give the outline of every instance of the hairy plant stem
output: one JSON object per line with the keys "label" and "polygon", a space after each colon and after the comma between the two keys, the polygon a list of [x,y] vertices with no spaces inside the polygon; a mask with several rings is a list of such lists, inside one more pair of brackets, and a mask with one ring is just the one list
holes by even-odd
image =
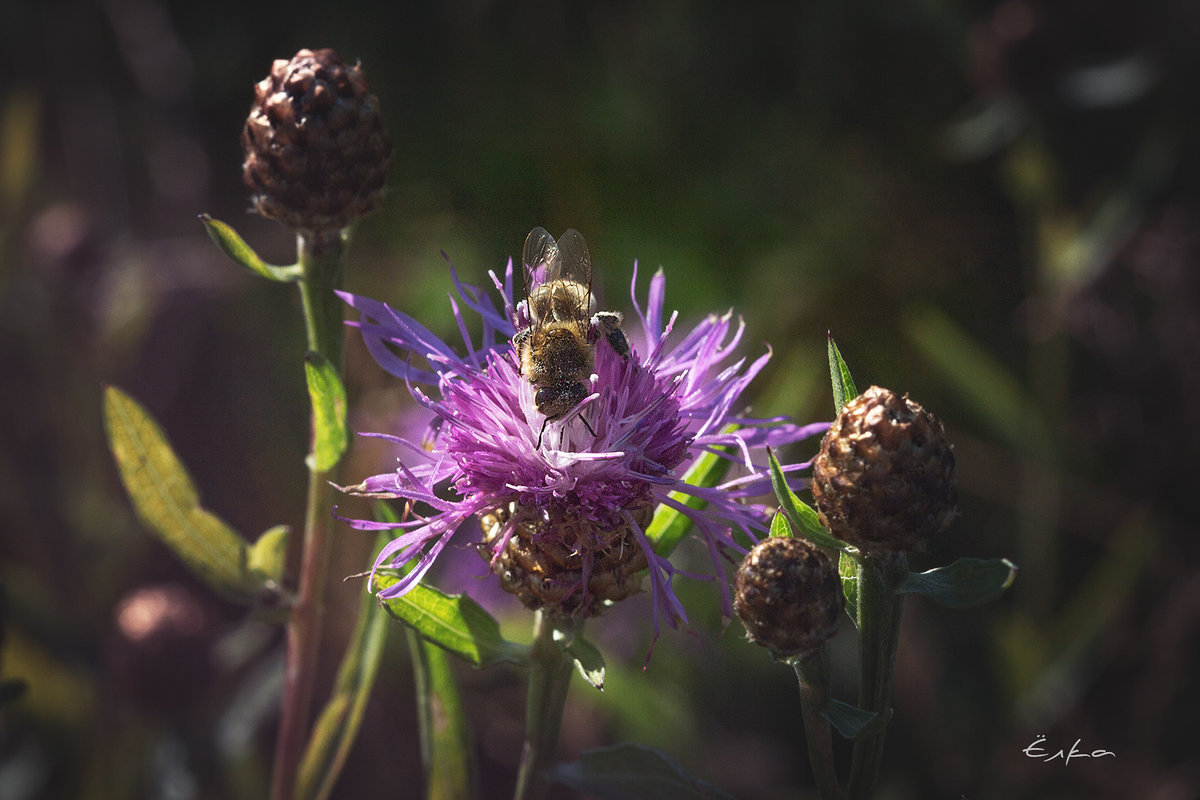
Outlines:
{"label": "hairy plant stem", "polygon": [[[865,553],[861,563],[858,590],[858,622],[860,645],[860,665],[859,708],[882,715],[888,713],[892,701],[894,664],[899,637],[903,597],[896,592],[907,571],[907,559],[905,553]],[[852,800],[867,800],[871,797],[882,759],[886,728],[881,726],[877,734],[856,740],[853,750],[848,797]]]}
{"label": "hairy plant stem", "polygon": [[823,800],[839,800],[842,796],[835,769],[831,727],[821,713],[831,704],[830,677],[830,659],[828,647],[823,645],[815,653],[789,659],[798,679],[808,754],[819,796]]}
{"label": "hairy plant stem", "polygon": [[[276,742],[270,800],[294,800],[297,773],[310,726],[317,657],[324,612],[332,523],[333,490],[331,484],[333,470],[321,471],[310,465],[304,531],[299,558],[299,571],[296,598],[288,619],[285,671],[279,732]],[[341,231],[302,232],[298,233],[298,257],[303,276],[299,282],[309,350],[320,354],[342,374],[343,352],[342,306],[333,292],[342,285],[344,241]],[[294,538],[289,544],[289,550],[297,545]],[[296,564],[296,559],[289,557],[288,564]]]}
{"label": "hairy plant stem", "polygon": [[525,735],[514,800],[540,800],[546,797],[548,788],[544,772],[555,758],[565,700],[573,668],[572,660],[563,647],[578,633],[583,624],[577,620],[549,615],[539,610],[536,614],[527,694]]}

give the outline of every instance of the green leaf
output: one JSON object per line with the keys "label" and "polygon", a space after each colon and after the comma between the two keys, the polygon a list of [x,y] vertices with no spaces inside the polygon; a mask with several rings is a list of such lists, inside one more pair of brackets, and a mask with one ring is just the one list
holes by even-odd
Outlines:
{"label": "green leaf", "polygon": [[842,357],[831,334],[827,336],[827,347],[834,406],[835,416],[839,414],[844,406],[856,397],[859,393],[852,378],[848,367]]}
{"label": "green leaf", "polygon": [[773,516],[769,531],[770,537],[779,538],[791,538],[793,534],[792,530],[785,517],[782,513],[778,512]]}
{"label": "green leaf", "polygon": [[550,779],[602,800],[732,800],[731,796],[686,772],[679,762],[671,756],[657,749],[641,745],[625,743],[613,746],[582,751],[579,761],[555,766],[547,775]]}
{"label": "green leaf", "polygon": [[[527,664],[529,647],[504,639],[500,632],[498,622],[484,609],[466,595],[449,595],[424,584],[418,584],[402,596],[382,600],[383,607],[396,619],[410,626],[421,636],[471,664],[480,668],[504,662],[518,664]],[[381,571],[376,573],[374,581],[376,591],[382,591],[398,582],[400,577]]]}
{"label": "green leaf", "polygon": [[417,689],[417,700],[422,756],[427,789],[425,797],[429,800],[469,800],[475,796],[477,776],[475,767],[473,738],[468,718],[453,670],[451,657],[447,651],[423,639],[410,628],[407,632]]}
{"label": "green leaf", "polygon": [[104,420],[108,441],[124,485],[142,522],[199,577],[224,596],[240,603],[252,603],[264,582],[249,569],[250,560],[245,540],[222,520],[200,506],[198,494],[189,475],[176,456],[159,426],[138,403],[115,387],[107,386],[104,393]]}
{"label": "green leaf", "polygon": [[[603,691],[605,675],[605,663],[603,657],[598,648],[581,636],[574,636],[565,645],[565,652],[572,657],[576,668],[585,681],[598,690]],[[556,631],[556,636],[561,632]]]}
{"label": "green leaf", "polygon": [[968,608],[982,605],[998,598],[1015,580],[1018,567],[1006,559],[988,559],[962,558],[949,565],[920,573],[908,573],[897,591],[901,593],[914,593],[923,595],[943,606],[955,608]]}
{"label": "green leaf", "polygon": [[206,214],[199,216],[209,236],[222,252],[237,264],[255,275],[279,282],[297,282],[302,276],[302,270],[298,265],[278,266],[265,263],[231,226]]}
{"label": "green leaf", "polygon": [[277,525],[264,532],[253,545],[248,548],[247,565],[251,573],[263,579],[269,579],[278,582],[282,581],[286,559],[287,542],[290,534],[289,526]]}
{"label": "green leaf", "polygon": [[[658,555],[665,557],[670,555],[690,530],[692,522],[684,513],[665,505],[660,505],[646,531],[647,538]],[[729,460],[712,452],[704,451],[683,475],[683,482],[693,486],[708,488],[715,486],[723,479],[731,464]],[[676,491],[670,493],[669,498],[692,509],[701,510],[707,506],[706,502],[684,492]],[[723,429],[723,434],[735,431],[738,426],[732,425]],[[718,448],[725,452],[729,448]]]}
{"label": "green leaf", "polygon": [[830,704],[820,712],[820,716],[826,719],[838,732],[844,738],[852,741],[862,738],[869,738],[880,733],[892,715],[891,709],[883,714],[868,711],[836,699],[831,699]]}
{"label": "green leaf", "polygon": [[345,389],[336,367],[320,354],[310,350],[305,356],[305,369],[308,388],[313,409],[313,451],[306,460],[309,469],[315,472],[327,472],[335,466],[345,451],[348,443],[348,429],[346,423],[347,403]]}
{"label": "green leaf", "polygon": [[[320,713],[305,751],[299,771],[297,797],[323,800],[329,797],[349,755],[361,726],[367,702],[374,686],[383,655],[389,625],[388,618],[376,604],[372,595],[364,592],[355,629],[344,653],[331,696]],[[387,535],[380,535],[376,550],[387,543]]]}
{"label": "green leaf", "polygon": [[799,499],[797,495],[788,487],[781,467],[773,452],[768,450],[772,485],[779,503],[781,512],[785,515],[792,528],[793,535],[798,535],[821,547],[838,550],[845,550],[851,546],[834,537],[821,525],[816,511]]}
{"label": "green leaf", "polygon": [[861,566],[857,560],[846,551],[840,551],[839,556],[838,568],[847,612],[856,625],[858,620],[857,607],[859,581]]}

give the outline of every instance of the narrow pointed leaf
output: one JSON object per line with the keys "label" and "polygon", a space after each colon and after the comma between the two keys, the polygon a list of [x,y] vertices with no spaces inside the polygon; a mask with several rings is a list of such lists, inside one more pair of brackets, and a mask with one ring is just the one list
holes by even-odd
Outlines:
{"label": "narrow pointed leaf", "polygon": [[790,538],[794,535],[786,518],[782,513],[778,512],[773,516],[769,531],[770,537],[779,538]]}
{"label": "narrow pointed leaf", "polygon": [[820,715],[834,727],[843,738],[853,741],[862,738],[868,738],[880,732],[892,715],[890,710],[883,714],[868,711],[836,699],[831,699],[829,706],[822,710]]}
{"label": "narrow pointed leaf", "polygon": [[827,347],[835,415],[838,415],[846,404],[859,395],[849,370],[838,349],[831,334],[827,340]]}
{"label": "narrow pointed leaf", "polygon": [[[678,510],[663,505],[658,507],[652,520],[646,531],[646,536],[657,554],[663,557],[669,556],[691,529],[691,520]],[[710,452],[703,452],[684,474],[683,482],[690,485],[707,488],[715,486],[723,479],[731,464],[729,460]],[[670,492],[671,499],[690,508],[701,510],[707,506],[706,502],[684,492]],[[737,426],[728,426],[723,432],[735,431]]]}
{"label": "narrow pointed leaf", "polygon": [[800,536],[821,547],[838,550],[845,550],[850,545],[835,538],[821,525],[816,511],[801,500],[788,486],[780,464],[772,451],[768,451],[772,485],[780,506],[780,511],[784,514],[791,526],[793,535]]}
{"label": "narrow pointed leaf", "polygon": [[[318,717],[301,763],[298,781],[298,797],[322,800],[329,797],[349,755],[362,723],[364,712],[376,679],[383,655],[389,624],[387,615],[378,607],[371,594],[364,592],[355,629],[345,651],[330,698]],[[376,549],[382,548],[388,539],[382,535]]]}
{"label": "narrow pointed leaf", "polygon": [[316,351],[308,351],[305,360],[305,371],[313,412],[313,432],[312,451],[307,460],[309,468],[316,472],[327,472],[335,466],[345,451],[348,443],[348,431],[346,421],[347,403],[345,389],[336,367]]}
{"label": "narrow pointed leaf", "polygon": [[204,225],[209,236],[222,252],[237,264],[255,275],[279,282],[295,282],[301,278],[302,272],[297,265],[283,266],[271,265],[261,259],[258,255],[231,226],[206,214],[201,214],[199,218]]}
{"label": "narrow pointed leaf", "polygon": [[550,779],[600,800],[648,800],[652,798],[664,800],[732,800],[731,796],[688,773],[675,758],[655,748],[628,743],[582,751],[579,761],[558,765],[548,772]]}
{"label": "narrow pointed leaf", "polygon": [[1006,559],[988,559],[962,558],[947,566],[920,573],[908,573],[897,592],[921,594],[944,606],[955,608],[969,608],[985,604],[998,598],[1015,580],[1017,569],[1016,565]]}
{"label": "narrow pointed leaf", "polygon": [[[528,659],[528,646],[509,641],[501,635],[498,622],[481,606],[466,595],[449,595],[421,582],[402,596],[380,601],[384,608],[396,619],[408,625],[424,638],[477,667],[487,667],[502,662],[524,664]],[[375,591],[381,591],[398,582],[399,577],[380,571],[375,576]]]}
{"label": "narrow pointed leaf", "polygon": [[198,494],[188,473],[176,456],[160,427],[138,403],[115,387],[109,386],[104,391],[104,419],[108,440],[123,483],[142,522],[198,576],[225,597],[241,603],[251,603],[263,582],[250,571],[247,546],[243,538],[218,517],[200,506]]}
{"label": "narrow pointed leaf", "polygon": [[589,684],[600,691],[604,690],[605,664],[603,657],[598,648],[593,644],[581,636],[575,636],[565,647],[567,654],[571,656],[578,672]]}
{"label": "narrow pointed leaf", "polygon": [[857,605],[860,571],[860,564],[848,552],[840,551],[838,566],[846,607],[846,611],[856,626],[858,620]]}
{"label": "narrow pointed leaf", "polygon": [[422,638],[410,628],[407,633],[417,687],[418,715],[427,800],[469,800],[476,795],[477,774],[475,764],[473,738],[467,715],[453,670],[452,658],[447,651]]}

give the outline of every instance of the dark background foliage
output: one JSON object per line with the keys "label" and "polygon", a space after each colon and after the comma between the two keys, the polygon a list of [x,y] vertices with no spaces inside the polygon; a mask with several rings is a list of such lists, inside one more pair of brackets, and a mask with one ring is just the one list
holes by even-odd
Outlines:
{"label": "dark background foliage", "polygon": [[[1200,592],[1192,501],[1200,382],[1200,261],[1196,90],[1200,11],[1185,0],[797,3],[162,3],[151,0],[53,0],[0,6],[0,364],[1,676],[28,682],[0,719],[0,796],[9,797],[258,797],[268,767],[278,635],[210,596],[135,521],[103,443],[99,393],[105,381],[124,387],[159,418],[212,508],[249,536],[278,523],[300,525],[306,432],[300,318],[293,293],[241,274],[210,245],[195,217],[203,211],[231,222],[271,261],[291,261],[290,234],[246,213],[238,135],[256,80],[299,48],[331,46],[362,63],[386,114],[396,153],[386,204],[356,228],[347,287],[388,301],[451,334],[444,251],[470,282],[504,266],[533,225],[585,233],[610,307],[625,307],[632,265],[668,271],[668,304],[687,318],[733,306],[747,318],[752,349],[769,340],[776,354],[756,397],[756,411],[829,418],[824,332],[833,331],[859,382],[904,390],[944,419],[960,463],[961,519],[922,559],[932,566],[962,555],[1009,556],[1022,567],[1014,589],[994,606],[961,613],[908,602],[883,782],[889,797],[1191,798],[1200,795],[1195,728]],[[664,634],[645,673],[639,670],[651,636],[642,599],[592,624],[611,665],[604,696],[577,685],[568,704],[562,752],[632,739],[671,751],[699,776],[742,798],[793,798],[810,786],[792,676],[720,623],[711,584],[687,590],[694,635]],[[416,796],[421,773],[408,663],[398,634],[338,796]],[[509,794],[524,691],[516,673],[463,671],[487,798]],[[357,430],[393,429],[412,404],[351,340],[350,381]],[[352,582],[334,600],[324,669],[333,670],[361,586]],[[1021,751],[1042,734],[1051,748],[1109,749],[1116,757],[1041,764]],[[345,468],[349,477],[377,472],[390,455],[359,443]],[[341,575],[361,570],[368,544],[342,528]],[[843,672],[854,657],[849,630],[838,642]]]}

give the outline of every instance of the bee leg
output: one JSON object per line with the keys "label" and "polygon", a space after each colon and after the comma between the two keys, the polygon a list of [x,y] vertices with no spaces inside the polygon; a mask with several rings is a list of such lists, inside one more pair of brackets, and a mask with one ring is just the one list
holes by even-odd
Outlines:
{"label": "bee leg", "polygon": [[610,345],[616,353],[624,359],[628,359],[630,354],[630,347],[626,338],[622,330],[618,328],[607,333],[606,338]]}
{"label": "bee leg", "polygon": [[578,417],[592,437],[596,439],[596,434],[584,416],[581,413]]}
{"label": "bee leg", "polygon": [[630,348],[627,340],[621,328],[623,317],[619,312],[609,311],[602,311],[594,314],[591,321],[594,328],[603,335],[615,352],[623,358],[629,358]]}
{"label": "bee leg", "polygon": [[[543,419],[543,424],[540,429],[535,449],[540,449],[546,427],[550,420],[548,417]],[[585,417],[580,413],[578,417],[593,438],[597,436]]]}

